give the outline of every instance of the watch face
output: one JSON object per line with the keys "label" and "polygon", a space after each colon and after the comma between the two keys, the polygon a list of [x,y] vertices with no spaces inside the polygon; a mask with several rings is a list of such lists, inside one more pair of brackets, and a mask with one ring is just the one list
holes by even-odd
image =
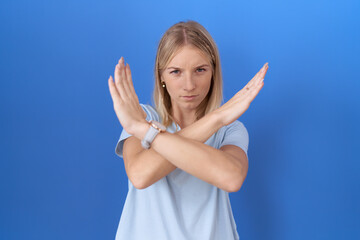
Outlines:
{"label": "watch face", "polygon": [[153,124],[162,131],[165,131],[166,129],[166,127],[160,123],[156,121],[152,121]]}

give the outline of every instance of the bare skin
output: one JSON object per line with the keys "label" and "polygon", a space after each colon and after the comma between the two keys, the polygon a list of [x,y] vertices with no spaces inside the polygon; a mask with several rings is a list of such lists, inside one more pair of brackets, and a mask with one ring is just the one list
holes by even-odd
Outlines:
{"label": "bare skin", "polygon": [[172,108],[172,116],[182,129],[183,128],[193,123],[196,119],[196,111],[199,104],[201,103],[208,93],[211,85],[211,80],[213,73],[210,61],[206,55],[196,48],[191,46],[184,46],[177,52],[161,75],[161,79],[166,85],[166,90],[169,94],[171,98]]}
{"label": "bare skin", "polygon": [[[206,83],[200,85],[193,79],[200,79],[201,75],[194,75],[194,66],[186,65],[180,66],[184,74],[183,83],[178,86],[174,85],[174,91],[171,97],[177,113],[177,119],[193,120],[180,122],[183,126],[182,130],[174,134],[168,133],[162,133],[157,136],[148,150],[143,149],[140,143],[150,125],[145,121],[146,116],[140,105],[133,86],[129,63],[125,66],[123,57],[115,67],[115,80],[110,76],[108,83],[116,114],[122,126],[132,136],[125,141],[123,153],[126,172],[130,180],[136,188],[142,189],[151,185],[177,168],[181,169],[203,180],[228,192],[238,191],[246,177],[248,168],[248,161],[246,155],[242,149],[233,145],[227,145],[218,150],[203,143],[214,133],[223,126],[230,124],[242,115],[248,108],[263,86],[263,80],[268,68],[267,62],[263,67],[248,83],[248,84],[222,106],[213,112],[196,121],[194,115],[197,104],[187,99],[183,103],[181,98],[183,92],[189,93],[190,96],[204,95],[204,91],[208,91]],[[204,58],[190,49],[186,49],[184,57],[185,61],[196,58],[201,62]],[[166,81],[170,79],[165,77],[166,86],[171,88],[171,83]],[[206,82],[206,77],[202,74],[202,79]],[[178,91],[184,91],[180,94],[173,94]],[[176,95],[181,97],[176,99]]]}

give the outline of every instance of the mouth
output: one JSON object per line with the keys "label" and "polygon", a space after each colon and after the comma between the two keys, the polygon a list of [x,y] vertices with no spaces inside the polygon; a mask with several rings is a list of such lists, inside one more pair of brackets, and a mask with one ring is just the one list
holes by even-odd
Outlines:
{"label": "mouth", "polygon": [[187,100],[191,100],[195,99],[198,95],[188,95],[186,96],[180,96],[184,99]]}

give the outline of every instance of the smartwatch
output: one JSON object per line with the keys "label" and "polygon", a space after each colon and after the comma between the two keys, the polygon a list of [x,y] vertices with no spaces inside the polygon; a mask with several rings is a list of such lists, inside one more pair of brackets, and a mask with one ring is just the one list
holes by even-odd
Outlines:
{"label": "smartwatch", "polygon": [[158,134],[166,131],[166,127],[160,123],[156,121],[150,121],[149,123],[150,127],[145,136],[141,142],[142,147],[146,149],[149,149],[151,144],[157,135]]}

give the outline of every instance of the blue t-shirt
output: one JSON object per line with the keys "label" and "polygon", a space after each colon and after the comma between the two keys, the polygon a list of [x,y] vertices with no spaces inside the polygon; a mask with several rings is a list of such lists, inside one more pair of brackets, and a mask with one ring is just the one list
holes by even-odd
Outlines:
{"label": "blue t-shirt", "polygon": [[[239,238],[229,199],[229,193],[196,177],[191,175],[179,168],[176,169],[161,179],[145,189],[136,189],[128,179],[128,192],[121,216],[116,235],[116,240],[144,240],[148,239],[155,240],[232,240]],[[225,145],[235,145],[243,149],[247,156],[249,138],[248,133],[244,125],[237,120],[234,122],[221,128],[204,143],[217,149]],[[155,109],[149,105],[141,104],[147,115],[146,121],[154,120],[160,122],[159,116]],[[116,146],[115,151],[118,156],[122,157],[123,144],[125,139],[131,136],[124,129]],[[176,127],[174,123],[166,129],[173,134],[176,130]]]}

